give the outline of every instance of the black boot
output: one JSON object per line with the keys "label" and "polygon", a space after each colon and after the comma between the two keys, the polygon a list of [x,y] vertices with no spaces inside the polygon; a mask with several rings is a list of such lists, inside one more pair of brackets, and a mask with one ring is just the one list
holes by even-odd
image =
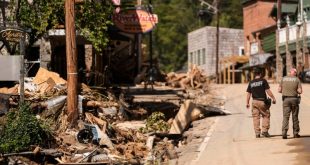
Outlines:
{"label": "black boot", "polygon": [[262,136],[267,138],[271,137],[269,133],[267,132],[262,132]]}
{"label": "black boot", "polygon": [[282,131],[282,139],[287,139],[287,130],[283,130],[285,131]]}
{"label": "black boot", "polygon": [[297,133],[296,135],[295,133],[293,137],[296,138],[300,138],[300,135]]}

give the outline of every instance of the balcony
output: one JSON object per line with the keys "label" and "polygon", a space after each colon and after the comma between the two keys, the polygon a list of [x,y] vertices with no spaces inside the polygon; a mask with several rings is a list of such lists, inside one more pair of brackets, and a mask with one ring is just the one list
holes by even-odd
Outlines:
{"label": "balcony", "polygon": [[[289,34],[288,41],[289,45],[291,43],[296,43],[297,35],[297,25],[294,25],[289,27]],[[286,38],[286,28],[283,28],[279,30],[279,45],[281,46],[285,45],[287,39]],[[307,30],[306,28],[307,34],[305,36],[308,38],[310,38],[310,21],[306,21],[308,22],[305,22],[307,26],[306,25]],[[303,34],[304,28],[303,30],[303,25],[301,25],[300,28],[300,35],[299,37],[301,41],[302,39]]]}

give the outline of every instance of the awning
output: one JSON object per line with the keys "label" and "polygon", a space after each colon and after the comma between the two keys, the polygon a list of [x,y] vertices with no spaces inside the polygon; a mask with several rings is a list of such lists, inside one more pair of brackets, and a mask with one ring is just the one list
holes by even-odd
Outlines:
{"label": "awning", "polygon": [[269,53],[263,53],[265,54],[261,54],[251,55],[250,58],[249,62],[250,66],[251,67],[259,65],[265,64],[268,58],[274,55]]}
{"label": "awning", "polygon": [[[291,14],[295,14],[297,10],[298,4],[298,2],[294,2],[296,3],[282,3],[281,9],[281,13]],[[274,6],[270,13],[270,16],[276,17],[277,15],[277,5],[274,5]]]}

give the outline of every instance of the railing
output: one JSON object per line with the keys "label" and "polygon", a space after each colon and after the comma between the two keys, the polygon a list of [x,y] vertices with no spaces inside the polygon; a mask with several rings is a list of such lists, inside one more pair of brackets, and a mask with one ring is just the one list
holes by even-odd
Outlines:
{"label": "railing", "polygon": [[[288,41],[291,42],[295,42],[297,37],[297,26],[299,25],[293,25],[289,27],[289,36]],[[279,43],[280,45],[284,45],[286,42],[286,28],[283,28],[279,30]],[[307,30],[307,34],[304,36],[310,37],[310,22],[304,22],[308,25],[306,26]],[[302,38],[304,29],[303,31],[303,25],[301,25],[300,28],[300,34],[299,32],[300,36],[299,36],[301,40]]]}

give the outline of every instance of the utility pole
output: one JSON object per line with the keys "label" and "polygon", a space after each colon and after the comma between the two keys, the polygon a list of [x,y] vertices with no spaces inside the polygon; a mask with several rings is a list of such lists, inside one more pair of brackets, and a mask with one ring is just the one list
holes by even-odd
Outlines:
{"label": "utility pole", "polygon": [[281,4],[282,4],[281,0],[278,0],[277,3],[277,22],[276,39],[276,67],[277,73],[276,78],[277,82],[280,82],[283,76],[283,69],[282,58],[280,54],[279,47],[279,30],[281,26]]}
{"label": "utility pole", "polygon": [[[219,83],[219,16],[220,18],[219,14],[219,10],[217,10],[216,10],[216,83]],[[217,4],[217,9],[219,8],[219,1]]]}
{"label": "utility pole", "polygon": [[74,8],[75,2],[74,0],[65,0],[65,17],[66,49],[67,71],[67,113],[68,117],[67,121],[70,123],[71,127],[74,126],[77,120],[78,116],[78,110],[77,106],[78,102],[77,85],[78,76],[77,71],[77,57],[76,42],[75,21],[74,22],[75,16],[75,12]]}
{"label": "utility pole", "polygon": [[203,5],[207,5],[208,9],[211,13],[216,15],[216,37],[215,54],[216,57],[215,62],[215,69],[216,83],[219,83],[219,32],[219,21],[220,15],[219,11],[220,1],[222,0],[213,0],[212,6],[207,2],[204,0],[200,0],[202,6]]}

